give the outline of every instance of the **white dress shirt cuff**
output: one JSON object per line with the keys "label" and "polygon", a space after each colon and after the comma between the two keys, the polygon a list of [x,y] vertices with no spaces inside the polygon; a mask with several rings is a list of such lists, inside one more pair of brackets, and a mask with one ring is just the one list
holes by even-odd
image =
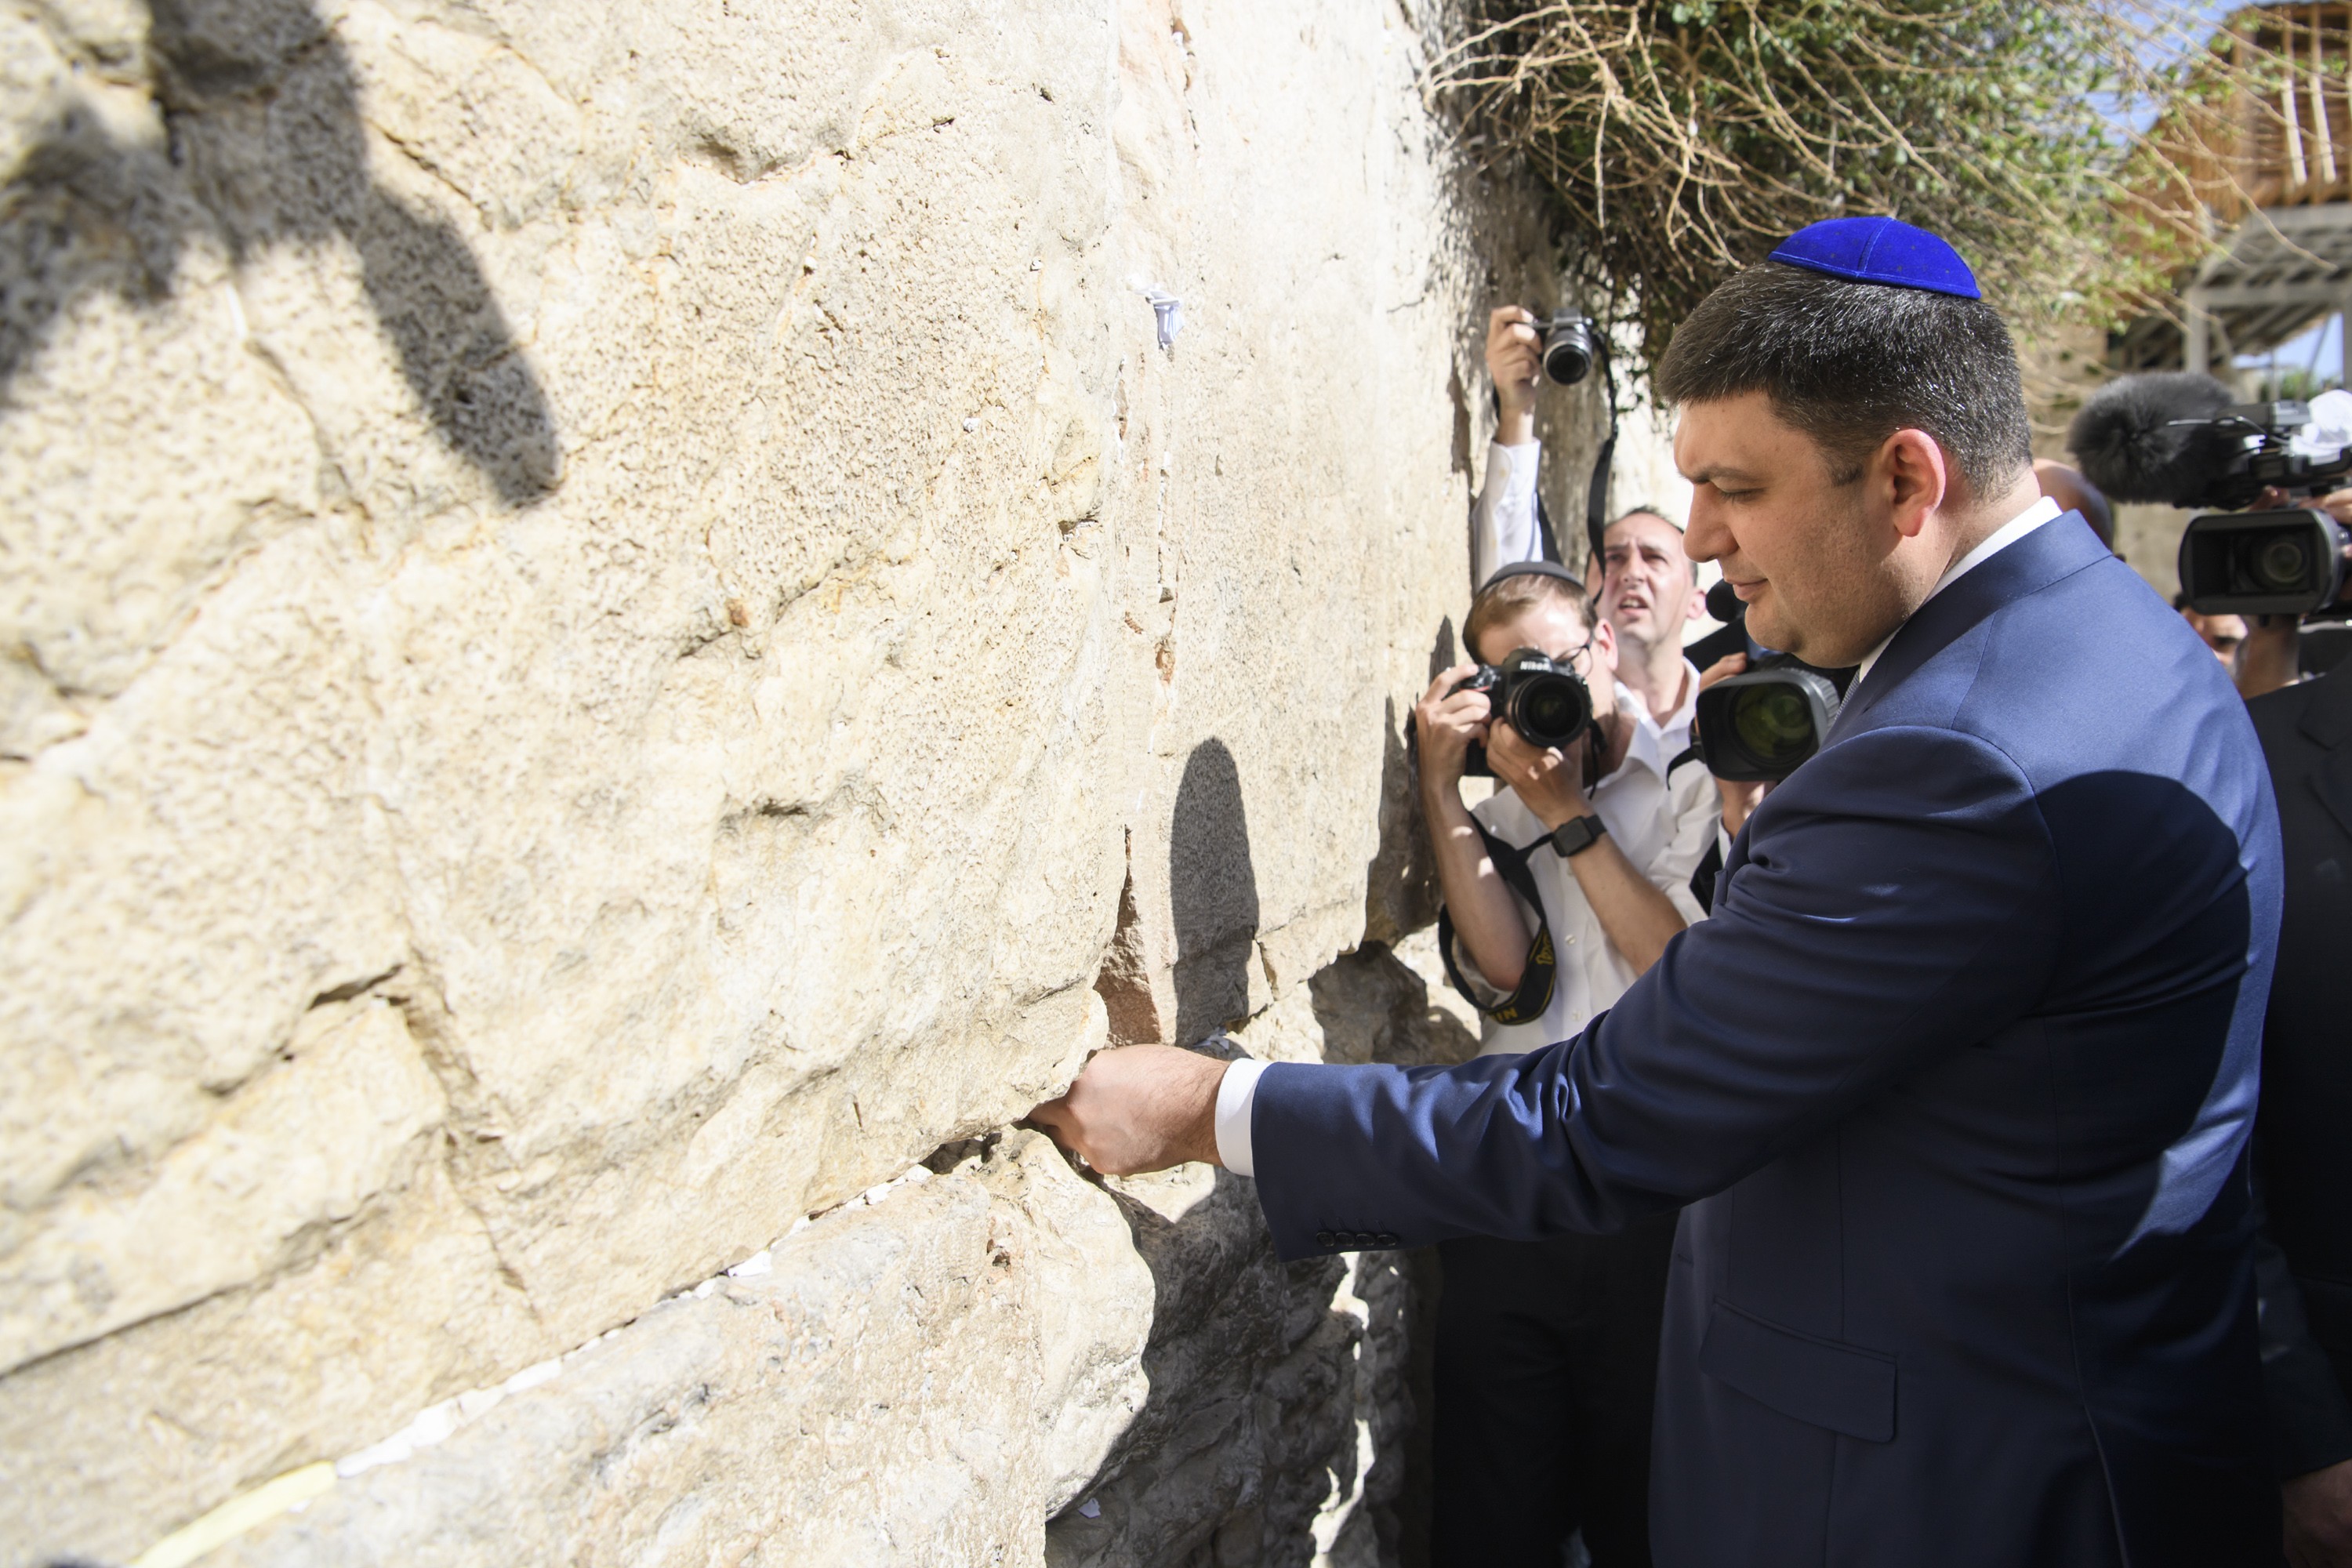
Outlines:
{"label": "white dress shirt cuff", "polygon": [[1508,445],[1490,441],[1487,458],[1492,476],[1488,483],[1495,485],[1497,495],[1517,498],[1532,498],[1537,483],[1542,448],[1539,439],[1518,445]]}
{"label": "white dress shirt cuff", "polygon": [[1214,1131],[1219,1162],[1229,1171],[1243,1176],[1255,1176],[1251,1133],[1251,1121],[1258,1077],[1267,1064],[1244,1057],[1231,1062],[1221,1081],[1214,1111]]}
{"label": "white dress shirt cuff", "polygon": [[1541,458],[1540,441],[1512,447],[1490,443],[1484,481],[1475,509],[1473,575],[1480,584],[1503,565],[1542,557],[1543,546],[1536,518],[1536,492]]}

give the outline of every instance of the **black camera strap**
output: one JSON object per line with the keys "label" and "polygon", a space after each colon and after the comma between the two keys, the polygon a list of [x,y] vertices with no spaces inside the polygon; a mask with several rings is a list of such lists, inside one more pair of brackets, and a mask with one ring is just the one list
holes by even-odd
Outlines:
{"label": "black camera strap", "polygon": [[1448,978],[1457,992],[1486,1016],[1507,1026],[1538,1021],[1550,1003],[1554,989],[1558,959],[1548,921],[1528,859],[1538,850],[1550,846],[1546,837],[1522,849],[1496,838],[1474,816],[1473,819],[1490,859],[1507,886],[1533,910],[1537,923],[1517,989],[1507,998],[1491,1005],[1482,1002],[1463,973],[1454,952],[1454,934],[1449,912],[1441,905],[1438,917],[1438,942]]}
{"label": "black camera strap", "polygon": [[1587,570],[1597,580],[1601,576],[1614,449],[1620,432],[1618,396],[1606,331],[1594,332],[1595,355],[1601,363],[1610,420],[1609,433],[1598,448],[1588,489],[1587,524],[1589,553]]}

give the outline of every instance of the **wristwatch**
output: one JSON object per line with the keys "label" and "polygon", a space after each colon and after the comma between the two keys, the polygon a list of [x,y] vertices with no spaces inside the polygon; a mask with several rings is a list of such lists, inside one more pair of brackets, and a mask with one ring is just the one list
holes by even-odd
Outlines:
{"label": "wristwatch", "polygon": [[1606,826],[1597,814],[1590,814],[1566,822],[1549,837],[1554,850],[1563,858],[1570,858],[1591,847],[1607,830]]}

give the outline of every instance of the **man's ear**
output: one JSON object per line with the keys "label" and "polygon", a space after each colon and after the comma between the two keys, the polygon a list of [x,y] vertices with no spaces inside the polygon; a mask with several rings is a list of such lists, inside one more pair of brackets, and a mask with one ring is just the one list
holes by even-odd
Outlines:
{"label": "man's ear", "polygon": [[1945,452],[1930,435],[1921,430],[1907,427],[1892,434],[1874,455],[1871,478],[1878,498],[1887,507],[1894,527],[1906,538],[1918,536],[1928,516],[1945,504],[1951,479]]}
{"label": "man's ear", "polygon": [[1604,619],[1601,619],[1596,616],[1591,629],[1596,671],[1604,667],[1613,672],[1617,665],[1617,646],[1612,626]]}

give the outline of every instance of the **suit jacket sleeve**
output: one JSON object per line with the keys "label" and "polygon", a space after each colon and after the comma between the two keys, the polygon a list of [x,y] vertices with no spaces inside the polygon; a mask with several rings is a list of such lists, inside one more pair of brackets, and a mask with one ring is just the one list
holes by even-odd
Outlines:
{"label": "suit jacket sleeve", "polygon": [[1767,798],[1736,844],[1709,918],[1675,936],[1656,965],[1579,1037],[1526,1056],[1486,1057],[1450,1069],[1273,1064],[1258,1081],[1251,1129],[1261,1201],[1283,1257],[1328,1250],[1317,1233],[1379,1233],[1406,1247],[1470,1233],[1524,1238],[1566,1231],[1607,1231],[1721,1190],[1935,1058],[1974,1043],[2028,1009],[2047,983],[2058,941],[2056,879],[2050,837],[2026,779],[1996,748],[1949,730],[1886,728],[1855,736],[1822,753]]}

